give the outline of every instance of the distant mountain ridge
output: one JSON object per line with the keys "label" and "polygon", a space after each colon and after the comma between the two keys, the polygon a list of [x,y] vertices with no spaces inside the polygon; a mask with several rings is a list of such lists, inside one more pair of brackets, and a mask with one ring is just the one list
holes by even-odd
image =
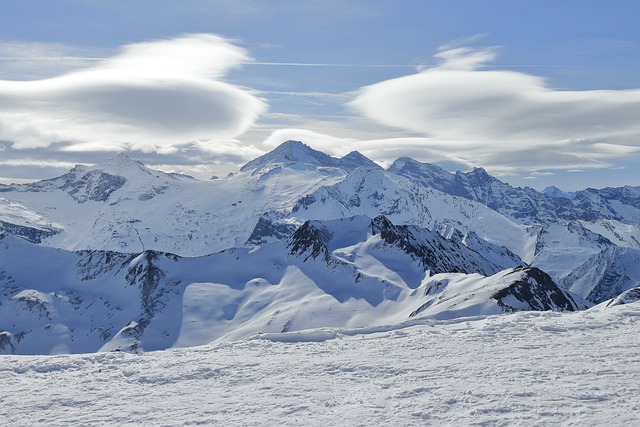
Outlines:
{"label": "distant mountain ridge", "polygon": [[206,181],[156,171],[122,154],[92,167],[78,166],[60,177],[23,185],[0,185],[0,346],[7,352],[27,352],[121,350],[134,351],[200,344],[216,339],[233,339],[262,331],[279,332],[309,327],[369,325],[375,322],[402,322],[410,315],[446,318],[475,314],[496,314],[511,310],[572,310],[611,300],[630,302],[640,282],[640,187],[589,189],[567,194],[553,187],[541,193],[531,188],[512,187],[479,168],[469,172],[450,173],[437,166],[401,157],[386,170],[356,151],[337,159],[297,141],[288,141],[225,178]]}
{"label": "distant mountain ridge", "polygon": [[[406,177],[421,185],[439,190],[445,193],[466,198],[483,204],[517,221],[525,223],[536,222],[611,219],[629,223],[637,223],[640,218],[640,187],[630,187],[595,189],[587,189],[572,193],[564,193],[556,187],[550,187],[541,193],[529,187],[513,187],[491,176],[482,167],[466,173],[458,172],[453,174],[433,165],[418,162],[407,157],[396,160],[388,170],[389,172]],[[619,202],[628,209],[621,209],[611,202]]]}

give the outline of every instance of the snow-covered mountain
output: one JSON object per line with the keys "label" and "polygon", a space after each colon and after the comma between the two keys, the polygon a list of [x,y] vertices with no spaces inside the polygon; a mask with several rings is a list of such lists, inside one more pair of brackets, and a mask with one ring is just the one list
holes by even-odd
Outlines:
{"label": "snow-covered mountain", "polygon": [[[93,167],[78,166],[61,177],[24,185],[0,186],[0,227],[9,232],[21,226],[22,235],[45,245],[70,250],[108,250],[134,252],[150,249],[188,256],[204,255],[227,248],[244,245],[261,217],[266,213],[288,212],[298,199],[322,186],[338,182],[356,167],[379,167],[363,156],[354,153],[338,160],[315,151],[299,142],[288,142],[266,155],[244,166],[240,172],[225,179],[206,181],[188,180],[148,168],[122,154]],[[15,217],[34,218],[33,223],[16,222]],[[16,206],[21,210],[20,215],[15,214]]]}
{"label": "snow-covered mountain", "polygon": [[299,141],[294,141],[290,140],[285,142],[272,151],[244,165],[240,170],[242,172],[251,172],[254,174],[262,173],[271,169],[279,167],[284,167],[298,169],[308,169],[335,168],[343,170],[349,173],[360,167],[366,168],[381,169],[381,167],[357,151],[354,151],[341,158],[334,158],[322,152],[315,150]]}
{"label": "snow-covered mountain", "polygon": [[25,185],[0,185],[0,346],[4,352],[33,353],[158,349],[242,338],[256,333],[289,331],[321,327],[360,327],[406,321],[410,316],[445,318],[519,310],[574,310],[613,299],[640,286],[640,189],[635,187],[589,189],[570,194],[513,187],[489,175],[484,169],[451,173],[436,166],[401,157],[387,171],[357,152],[336,159],[296,141],[289,141],[224,178],[207,181],[153,170],[123,154],[91,167],[77,166],[64,176]]}
{"label": "snow-covered mountain", "polygon": [[523,264],[517,256],[480,239],[455,233],[445,236],[414,226],[396,226],[383,216],[372,219],[361,216],[333,221],[308,221],[286,239],[254,248],[235,248],[207,256],[186,258],[153,250],[132,254],[104,251],[65,251],[34,244],[5,233],[0,239],[0,273],[4,286],[0,295],[0,334],[5,338],[0,351],[22,353],[87,352],[102,350],[150,350],[203,344],[218,340],[240,339],[257,333],[292,331],[321,327],[361,327],[402,322],[414,316],[455,317],[474,314],[495,314],[517,310],[573,310],[580,307],[572,298],[536,269],[522,268]]}
{"label": "snow-covered mountain", "polygon": [[409,158],[403,157],[395,161],[388,171],[406,177],[423,186],[437,189],[448,194],[458,196],[481,203],[502,214],[521,223],[543,222],[567,220],[573,221],[578,220],[592,221],[603,219],[610,219],[633,224],[640,222],[640,187],[627,186],[620,188],[588,189],[572,193],[564,193],[556,187],[550,187],[541,193],[531,188],[513,187],[488,174],[482,167],[466,173],[458,172],[453,174],[433,165],[421,163]]}
{"label": "snow-covered mountain", "polygon": [[400,176],[379,169],[358,169],[336,184],[321,187],[314,192],[304,197],[293,207],[291,217],[306,219],[321,219],[326,220],[361,215],[372,217],[383,214],[396,224],[414,224],[434,230],[445,230],[452,227],[464,233],[472,231],[483,239],[506,247],[524,259],[531,258],[530,237],[525,226],[519,224],[479,203],[444,193],[435,189],[422,186]]}
{"label": "snow-covered mountain", "polygon": [[575,198],[576,194],[576,192],[565,192],[555,186],[548,186],[550,187],[547,187],[543,190],[543,194],[549,197],[560,198],[564,198],[571,199]]}

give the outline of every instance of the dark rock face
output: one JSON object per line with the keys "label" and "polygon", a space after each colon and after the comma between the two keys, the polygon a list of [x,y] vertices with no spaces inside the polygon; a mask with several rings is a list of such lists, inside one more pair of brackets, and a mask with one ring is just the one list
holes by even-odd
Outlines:
{"label": "dark rock face", "polygon": [[83,203],[89,200],[103,202],[107,200],[112,193],[122,187],[127,182],[124,177],[112,175],[98,170],[88,172],[77,181],[73,180],[68,181],[61,189],[66,191],[79,203]]}
{"label": "dark rock face", "polygon": [[3,231],[24,239],[33,243],[41,243],[43,240],[60,232],[60,230],[54,229],[41,229],[32,227],[22,226],[5,222],[0,220],[0,232]]}
{"label": "dark rock face", "polygon": [[15,353],[15,346],[14,346],[11,334],[7,332],[0,332],[0,354],[11,354]]}
{"label": "dark rock face", "polygon": [[[157,291],[162,280],[166,276],[164,271],[156,264],[161,255],[166,258],[176,261],[180,258],[171,254],[164,254],[154,251],[144,251],[142,259],[134,266],[130,268],[126,276],[126,280],[130,285],[139,287],[141,294],[141,307],[147,319],[151,319],[158,310],[163,308],[162,301],[163,290]],[[132,260],[140,255],[136,255],[129,258]],[[144,319],[138,323],[142,323],[144,328]]]}
{"label": "dark rock face", "polygon": [[291,235],[297,227],[293,224],[278,222],[272,219],[267,215],[262,215],[259,219],[252,233],[246,243],[252,245],[260,245],[268,242],[285,238]]}
{"label": "dark rock face", "polygon": [[327,230],[313,225],[311,221],[307,221],[296,230],[290,238],[287,247],[291,256],[305,256],[304,260],[313,259],[320,257],[328,262],[331,256],[326,244],[332,238],[332,234]]}
{"label": "dark rock face", "polygon": [[[452,239],[447,239],[439,234],[418,227],[405,225],[394,225],[384,216],[378,216],[372,220],[370,227],[373,235],[379,234],[383,242],[388,245],[397,247],[420,261],[425,271],[429,270],[433,274],[449,272],[466,273],[478,273],[489,276],[507,268],[525,265],[520,259],[505,248],[494,245],[473,236],[468,242],[478,247],[468,246],[462,243],[463,239],[460,233],[452,233]],[[497,255],[494,259],[500,259],[500,263],[498,264],[484,256],[491,253]]]}
{"label": "dark rock face", "polygon": [[311,205],[316,202],[316,198],[312,195],[310,194],[300,198],[292,210],[293,213],[297,212],[302,209],[307,209],[307,206]]}
{"label": "dark rock face", "polygon": [[83,281],[88,281],[113,271],[125,268],[131,257],[130,255],[112,251],[92,251],[87,250],[76,252],[81,256],[76,265],[78,277]]}
{"label": "dark rock face", "polygon": [[78,203],[84,203],[90,200],[103,202],[109,199],[111,194],[122,187],[128,181],[124,177],[107,173],[101,170],[95,170],[87,171],[83,166],[77,166],[68,173],[59,177],[29,184],[19,185],[4,186],[0,188],[0,192],[18,191],[23,192],[38,192],[51,191],[57,189],[65,191]]}
{"label": "dark rock face", "polygon": [[554,311],[574,311],[578,308],[578,304],[567,294],[560,289],[554,282],[549,275],[537,268],[533,267],[529,267],[522,269],[526,274],[523,279],[515,281],[510,285],[494,294],[492,297],[505,312],[510,312],[522,310],[522,308],[513,306],[508,300],[514,299],[526,306],[531,310],[540,311],[556,310]]}

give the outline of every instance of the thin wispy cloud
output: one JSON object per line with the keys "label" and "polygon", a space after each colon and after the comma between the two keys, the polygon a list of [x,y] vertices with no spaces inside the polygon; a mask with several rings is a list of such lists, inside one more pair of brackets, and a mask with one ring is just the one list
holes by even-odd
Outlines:
{"label": "thin wispy cloud", "polygon": [[292,62],[266,62],[254,61],[244,63],[244,65],[271,66],[296,67],[324,67],[329,68],[333,67],[340,68],[415,68],[417,64],[365,64],[343,63],[314,63]]}

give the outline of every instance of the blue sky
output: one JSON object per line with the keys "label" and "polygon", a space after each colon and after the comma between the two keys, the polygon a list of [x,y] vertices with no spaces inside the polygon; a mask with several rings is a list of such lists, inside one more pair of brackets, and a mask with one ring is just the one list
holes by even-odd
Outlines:
{"label": "blue sky", "polygon": [[240,0],[126,1],[69,0],[5,2],[0,22],[0,175],[3,180],[44,178],[58,175],[77,163],[95,163],[122,150],[150,165],[204,177],[226,173],[290,137],[338,156],[356,149],[384,165],[403,154],[453,170],[483,167],[511,184],[541,189],[552,183],[566,190],[602,186],[640,185],[640,75],[640,5],[637,1],[411,0],[244,1]]}

